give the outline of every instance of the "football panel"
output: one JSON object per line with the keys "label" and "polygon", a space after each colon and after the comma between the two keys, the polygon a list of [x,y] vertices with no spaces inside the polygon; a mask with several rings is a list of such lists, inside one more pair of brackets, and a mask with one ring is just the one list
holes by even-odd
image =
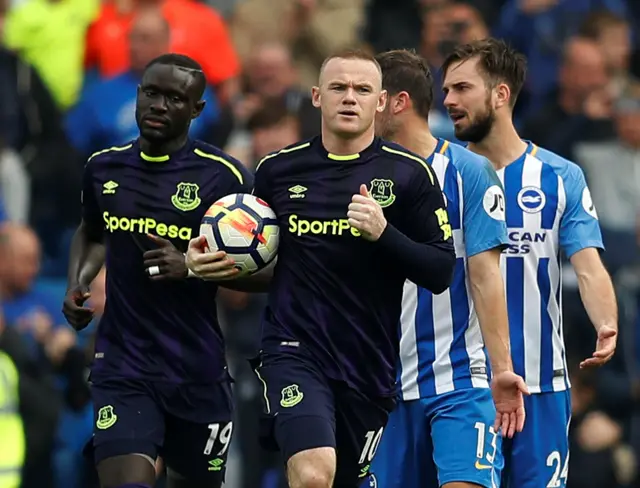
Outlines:
{"label": "football panel", "polygon": [[223,209],[229,207],[234,204],[236,199],[234,194],[232,194],[219,199],[210,206],[205,215],[215,215]]}
{"label": "football panel", "polygon": [[220,228],[217,222],[216,224],[211,225],[211,227],[216,245],[215,250],[222,249],[225,247],[224,243],[224,239],[220,231]]}
{"label": "football panel", "polygon": [[264,261],[268,262],[271,261],[273,257],[277,254],[279,243],[279,233],[280,229],[276,226],[270,225],[266,226],[262,233],[265,243],[258,246],[257,250]]}
{"label": "football panel", "polygon": [[217,200],[215,203],[220,203],[224,205],[226,207],[228,207],[236,203],[237,199],[237,198],[239,194],[233,193],[235,194],[230,194],[223,197]]}
{"label": "football panel", "polygon": [[262,218],[270,218],[275,219],[276,217],[274,211],[269,207],[267,203],[251,195],[246,195],[243,199],[243,204],[248,207],[254,212]]}
{"label": "football panel", "polygon": [[[260,222],[262,220],[262,216],[256,210],[252,205],[242,202],[236,207],[240,211],[245,213],[249,216],[256,222]],[[251,199],[247,202],[251,203]]]}
{"label": "football panel", "polygon": [[248,253],[243,253],[241,254],[229,254],[227,255],[235,261],[236,265],[241,271],[241,275],[244,275],[254,273],[258,268],[258,266],[251,255]]}
{"label": "football panel", "polygon": [[255,242],[255,235],[249,230],[239,230],[234,226],[227,223],[220,223],[219,229],[222,241],[225,247],[249,247],[257,245]]}
{"label": "football panel", "polygon": [[214,226],[206,222],[200,225],[200,234],[205,236],[208,248],[206,251],[209,252],[214,252],[219,249],[219,245],[214,230]]}
{"label": "football panel", "polygon": [[257,250],[253,250],[251,253],[251,256],[254,261],[255,262],[257,267],[257,271],[265,267],[267,263],[264,261]]}
{"label": "football panel", "polygon": [[237,232],[244,233],[254,236],[253,232],[259,225],[260,217],[256,215],[252,215],[252,213],[240,208],[236,208],[228,212],[225,216],[220,219],[220,222],[231,226],[236,229]]}
{"label": "football panel", "polygon": [[224,215],[224,210],[225,210],[224,206],[218,204],[214,204],[208,208],[205,214],[204,218],[215,218],[219,216],[220,215]]}

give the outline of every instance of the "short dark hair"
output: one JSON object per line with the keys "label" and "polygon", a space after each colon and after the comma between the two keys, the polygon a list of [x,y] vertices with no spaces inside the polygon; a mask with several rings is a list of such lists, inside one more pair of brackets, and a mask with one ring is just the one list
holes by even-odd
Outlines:
{"label": "short dark hair", "polygon": [[382,70],[382,87],[391,95],[395,95],[405,90],[412,99],[416,113],[427,120],[433,101],[433,77],[425,59],[420,56],[413,51],[405,50],[394,50],[377,54],[376,59]]}
{"label": "short dark hair", "polygon": [[336,52],[326,57],[323,62],[321,66],[320,72],[322,72],[329,61],[333,59],[353,59],[369,61],[376,65],[376,66],[381,73],[381,69],[377,60],[375,56],[369,52],[365,50],[359,49],[345,49]]}
{"label": "short dark hair", "polygon": [[283,122],[289,118],[295,119],[295,115],[290,112],[285,101],[281,97],[271,98],[264,101],[261,107],[249,117],[246,123],[246,129],[251,132],[262,129],[267,129],[275,126]]}
{"label": "short dark hair", "polygon": [[513,108],[526,79],[527,67],[527,61],[525,56],[511,47],[503,40],[492,38],[488,38],[460,45],[455,48],[452,53],[447,56],[442,66],[442,71],[445,76],[452,64],[477,58],[482,72],[488,79],[489,84],[493,87],[499,83],[506,83],[511,91],[510,104]]}
{"label": "short dark hair", "polygon": [[185,55],[174,53],[168,53],[159,56],[151,60],[145,67],[145,72],[153,66],[156,65],[168,65],[186,69],[192,71],[197,87],[198,87],[199,99],[203,96],[206,85],[206,79],[201,65],[197,61],[190,57]]}

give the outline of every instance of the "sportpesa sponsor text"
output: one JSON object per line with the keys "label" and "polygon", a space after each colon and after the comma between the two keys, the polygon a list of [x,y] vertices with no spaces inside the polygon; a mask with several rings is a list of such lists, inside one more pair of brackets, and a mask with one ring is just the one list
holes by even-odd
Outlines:
{"label": "sportpesa sponsor text", "polygon": [[178,239],[188,241],[192,238],[192,229],[189,227],[182,227],[166,224],[149,217],[130,218],[111,215],[106,210],[103,214],[103,218],[107,230],[112,233],[118,231],[146,234],[152,233],[161,237],[167,237],[173,239]]}

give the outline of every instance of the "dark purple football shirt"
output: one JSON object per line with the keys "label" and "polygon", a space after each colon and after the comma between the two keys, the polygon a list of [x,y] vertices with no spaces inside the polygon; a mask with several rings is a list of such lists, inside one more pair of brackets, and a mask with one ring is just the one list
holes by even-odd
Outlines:
{"label": "dark purple football shirt", "polygon": [[93,235],[103,236],[106,247],[106,307],[98,328],[92,378],[122,377],[179,383],[211,383],[226,377],[225,351],[216,311],[216,285],[193,278],[176,281],[152,282],[146,272],[143,265],[143,251],[158,247],[145,235],[151,233],[169,240],[181,251],[186,251],[190,239],[198,236],[201,219],[210,205],[223,196],[234,193],[250,193],[254,178],[241,164],[215,147],[196,141],[189,141],[185,147],[170,156],[151,158],[143,156],[136,141],[123,147],[107,149],[92,156],[85,168],[83,186],[83,218]]}
{"label": "dark purple football shirt", "polygon": [[438,246],[452,255],[454,251],[451,236],[446,236],[437,217],[445,206],[437,180],[425,161],[398,145],[377,139],[361,154],[340,157],[327,153],[318,137],[289,147],[262,160],[256,171],[254,193],[269,203],[277,215],[281,227],[278,259],[263,323],[263,351],[268,352],[286,351],[305,355],[318,364],[328,377],[370,395],[389,396],[394,395],[399,339],[398,328],[404,282],[409,274],[380,243],[366,241],[347,223],[347,210],[353,196],[363,183],[382,207],[387,221],[396,229],[414,241]]}

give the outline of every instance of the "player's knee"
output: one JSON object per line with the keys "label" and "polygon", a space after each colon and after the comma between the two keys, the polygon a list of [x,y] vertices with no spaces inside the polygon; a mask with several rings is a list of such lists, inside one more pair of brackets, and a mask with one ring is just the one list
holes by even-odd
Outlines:
{"label": "player's knee", "polygon": [[140,454],[127,454],[106,458],[97,463],[97,471],[101,486],[105,488],[110,488],[135,487],[150,487],[154,485],[156,478],[154,462],[149,456]]}
{"label": "player's knee", "polygon": [[328,469],[317,466],[307,465],[294,472],[290,471],[288,476],[290,488],[331,488],[333,485],[333,473]]}
{"label": "player's knee", "polygon": [[321,447],[300,452],[292,456],[287,463],[287,472],[290,488],[331,488],[333,483],[336,467],[336,458],[335,449],[328,447]]}

